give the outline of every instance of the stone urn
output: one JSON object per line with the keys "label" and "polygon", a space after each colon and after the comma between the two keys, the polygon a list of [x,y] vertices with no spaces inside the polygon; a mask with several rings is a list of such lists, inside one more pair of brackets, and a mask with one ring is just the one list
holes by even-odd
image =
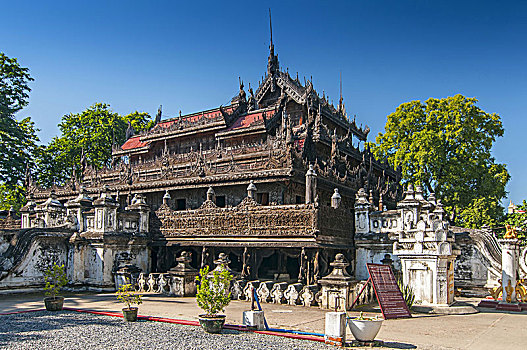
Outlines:
{"label": "stone urn", "polygon": [[347,322],[351,332],[356,340],[366,342],[372,342],[375,338],[380,330],[382,325],[383,319],[368,318],[356,317],[347,318]]}
{"label": "stone urn", "polygon": [[56,296],[54,297],[48,297],[44,298],[45,307],[47,311],[62,311],[63,307],[64,297],[60,296]]}
{"label": "stone urn", "polygon": [[210,316],[212,315],[201,314],[203,315],[199,315],[199,322],[201,326],[207,333],[211,333],[216,334],[220,333],[223,328],[225,322],[226,316],[227,315],[216,315]]}

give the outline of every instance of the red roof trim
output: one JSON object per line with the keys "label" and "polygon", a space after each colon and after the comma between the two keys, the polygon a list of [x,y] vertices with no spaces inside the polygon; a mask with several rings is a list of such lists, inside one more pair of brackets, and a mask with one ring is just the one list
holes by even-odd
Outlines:
{"label": "red roof trim", "polygon": [[137,148],[140,148],[145,146],[148,145],[148,142],[144,142],[140,140],[140,136],[135,136],[130,138],[121,146],[122,151],[123,150],[129,150]]}
{"label": "red roof trim", "polygon": [[[205,112],[201,112],[179,117],[184,121],[191,122],[195,122],[203,118],[212,119],[216,118],[222,115],[220,110],[218,108]],[[158,123],[154,128],[162,127],[163,128],[167,128],[176,123],[179,118],[173,118],[167,121]],[[233,107],[227,107],[223,110],[227,113],[233,112]]]}
{"label": "red roof trim", "polygon": [[255,112],[257,113],[252,113],[242,116],[235,121],[226,131],[230,131],[244,128],[248,128],[259,121],[263,121],[265,112]]}

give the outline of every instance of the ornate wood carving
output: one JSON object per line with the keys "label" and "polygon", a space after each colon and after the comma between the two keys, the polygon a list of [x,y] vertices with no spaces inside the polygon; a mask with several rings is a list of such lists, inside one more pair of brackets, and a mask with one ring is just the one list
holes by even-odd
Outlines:
{"label": "ornate wood carving", "polygon": [[306,205],[261,206],[247,197],[235,208],[222,208],[205,205],[195,210],[175,211],[164,205],[157,211],[156,215],[160,222],[159,230],[164,237],[191,236],[309,236],[314,236],[316,231],[315,223],[316,211],[314,206]]}

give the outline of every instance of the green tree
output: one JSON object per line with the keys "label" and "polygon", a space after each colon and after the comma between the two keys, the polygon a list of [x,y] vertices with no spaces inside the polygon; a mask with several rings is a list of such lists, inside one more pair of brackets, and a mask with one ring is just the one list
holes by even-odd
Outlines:
{"label": "green tree", "polygon": [[27,166],[32,167],[34,155],[37,148],[38,137],[36,135],[37,130],[29,117],[17,122],[13,115],[23,109],[27,104],[30,90],[28,83],[33,80],[29,74],[29,69],[20,66],[16,58],[10,58],[0,52],[0,209],[9,209],[12,205],[17,211],[24,201],[25,189],[24,180]]}
{"label": "green tree", "polygon": [[40,151],[38,163],[38,183],[44,186],[49,186],[54,183],[62,185],[72,178],[74,173],[78,175],[82,172],[83,164],[98,169],[110,164],[113,144],[122,144],[125,140],[126,131],[130,122],[136,133],[152,126],[151,117],[146,113],[134,112],[126,116],[122,116],[111,110],[109,104],[97,103],[78,114],[69,114],[64,116],[58,126],[61,132],[60,136],[53,138],[48,146]]}
{"label": "green tree", "polygon": [[386,157],[391,165],[401,167],[403,179],[407,182],[421,184],[428,193],[434,192],[441,199],[447,210],[455,214],[455,224],[472,227],[495,223],[500,217],[503,210],[500,205],[500,200],[506,195],[505,186],[510,177],[504,164],[497,163],[491,155],[491,148],[497,138],[503,136],[504,130],[499,115],[486,113],[476,105],[478,99],[458,95],[441,99],[431,98],[424,102],[414,101],[404,103],[388,116],[384,133],[379,133],[374,144],[368,144],[375,156]]}
{"label": "green tree", "polygon": [[[524,199],[522,205],[517,205],[514,213],[507,214],[501,224],[503,225],[508,224],[516,228],[518,238],[521,239],[523,244],[527,244],[527,203]],[[506,231],[502,229],[503,233]]]}
{"label": "green tree", "polygon": [[20,66],[16,58],[10,58],[3,53],[0,53],[0,116],[5,117],[11,117],[27,105],[30,90],[28,83],[34,79],[29,74],[29,69]]}

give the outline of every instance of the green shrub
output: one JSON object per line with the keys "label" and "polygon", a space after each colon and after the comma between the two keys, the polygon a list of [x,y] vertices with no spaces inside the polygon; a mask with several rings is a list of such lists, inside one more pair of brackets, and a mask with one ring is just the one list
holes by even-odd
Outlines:
{"label": "green shrub", "polygon": [[413,305],[415,300],[415,296],[413,290],[410,286],[406,285],[404,285],[403,281],[400,277],[397,281],[398,286],[409,309],[411,309]]}
{"label": "green shrub", "polygon": [[131,309],[131,306],[134,304],[138,305],[142,303],[142,295],[140,294],[135,293],[135,292],[132,288],[132,284],[124,284],[120,286],[118,290],[115,294],[116,294],[118,300],[127,305],[127,309]]}
{"label": "green shrub", "polygon": [[64,264],[60,265],[54,263],[52,267],[49,268],[44,271],[45,279],[45,283],[46,283],[44,288],[46,296],[52,296],[54,299],[57,295],[68,282],[64,268]]}
{"label": "green shrub", "polygon": [[198,282],[196,298],[198,306],[206,312],[206,316],[216,316],[220,311],[224,312],[225,307],[228,305],[231,299],[230,284],[233,277],[227,270],[218,271],[214,271],[209,275],[209,267],[206,266],[200,270],[199,276],[196,276],[196,281]]}

